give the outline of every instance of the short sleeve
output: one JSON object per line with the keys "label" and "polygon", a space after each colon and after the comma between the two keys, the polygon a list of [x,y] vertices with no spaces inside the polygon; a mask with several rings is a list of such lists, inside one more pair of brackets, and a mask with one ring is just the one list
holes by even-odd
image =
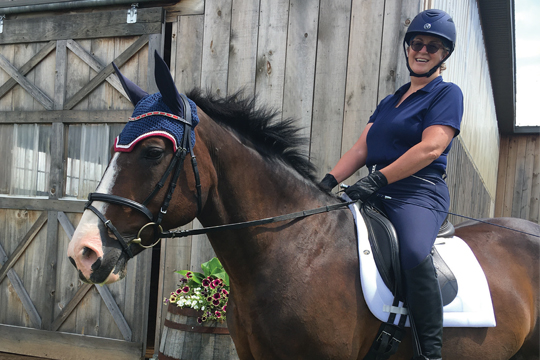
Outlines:
{"label": "short sleeve", "polygon": [[454,137],[460,133],[460,126],[464,111],[463,100],[463,95],[461,89],[456,85],[452,83],[446,83],[444,88],[437,95],[429,107],[423,121],[423,130],[432,125],[445,125],[456,129]]}

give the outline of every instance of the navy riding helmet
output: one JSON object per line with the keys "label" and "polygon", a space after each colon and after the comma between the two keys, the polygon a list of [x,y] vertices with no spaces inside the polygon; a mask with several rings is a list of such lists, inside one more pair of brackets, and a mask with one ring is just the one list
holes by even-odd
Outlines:
{"label": "navy riding helmet", "polygon": [[[408,68],[411,76],[420,77],[430,77],[452,53],[454,51],[456,39],[456,28],[452,18],[444,11],[436,9],[430,9],[422,12],[417,15],[410,24],[404,38],[403,47],[405,52],[406,62]],[[437,65],[428,72],[424,74],[417,74],[412,71],[409,64],[406,50],[406,46],[410,45],[410,42],[416,35],[423,34],[435,36],[441,39],[444,45],[448,50],[448,55]]]}

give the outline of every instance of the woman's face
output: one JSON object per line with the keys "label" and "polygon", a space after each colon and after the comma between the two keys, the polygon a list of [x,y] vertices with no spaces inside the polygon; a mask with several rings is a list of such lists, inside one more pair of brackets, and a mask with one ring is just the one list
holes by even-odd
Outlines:
{"label": "woman's face", "polygon": [[[447,54],[442,42],[438,37],[420,34],[414,37],[411,41],[411,45],[416,42],[420,42],[426,45],[435,45],[441,48],[433,54],[428,52],[426,46],[424,46],[418,51],[414,51],[410,45],[407,50],[409,65],[411,67],[412,71],[418,74],[425,74],[442,61]],[[436,76],[440,73],[440,69],[437,69]]]}

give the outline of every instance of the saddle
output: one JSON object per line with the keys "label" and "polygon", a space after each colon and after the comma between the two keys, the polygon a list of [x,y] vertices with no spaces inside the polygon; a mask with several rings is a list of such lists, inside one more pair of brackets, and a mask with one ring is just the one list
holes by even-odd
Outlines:
{"label": "saddle", "polygon": [[[373,256],[378,270],[385,284],[395,297],[403,302],[404,300],[404,293],[399,256],[399,248],[396,231],[388,218],[371,204],[363,202],[360,206],[360,212],[363,217],[368,231],[370,244],[373,252]],[[431,250],[435,267],[436,268],[444,306],[451,303],[457,295],[458,285],[455,276],[439,254],[435,246]],[[446,219],[438,233],[437,238],[450,238],[454,236],[455,229],[453,225]]]}

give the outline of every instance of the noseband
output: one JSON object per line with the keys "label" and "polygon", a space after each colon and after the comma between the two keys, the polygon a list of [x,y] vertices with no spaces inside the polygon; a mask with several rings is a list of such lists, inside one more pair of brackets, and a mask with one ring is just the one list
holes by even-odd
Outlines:
{"label": "noseband", "polygon": [[[190,153],[196,183],[197,197],[197,217],[201,213],[202,203],[200,178],[191,140],[192,122],[190,105],[185,95],[180,94],[184,107],[184,118],[175,117],[184,124],[184,131],[181,146],[177,149],[175,154],[168,166],[161,179],[156,185],[154,189],[142,204],[133,200],[110,194],[96,193],[90,193],[85,208],[91,210],[115,236],[120,243],[124,252],[129,258],[133,258],[133,254],[130,247],[131,244],[136,244],[144,248],[149,248],[155,246],[159,241],[163,232],[161,224],[177,184],[178,179],[188,152]],[[100,201],[123,206],[127,206],[142,213],[149,219],[148,223],[141,227],[136,238],[127,242],[113,224],[96,208],[92,204],[93,201]],[[165,197],[159,212],[155,216],[146,206],[156,194],[160,191],[168,177],[174,170],[174,172]],[[149,226],[154,226],[154,235],[153,244],[146,246],[142,244],[141,235],[143,231]]]}

